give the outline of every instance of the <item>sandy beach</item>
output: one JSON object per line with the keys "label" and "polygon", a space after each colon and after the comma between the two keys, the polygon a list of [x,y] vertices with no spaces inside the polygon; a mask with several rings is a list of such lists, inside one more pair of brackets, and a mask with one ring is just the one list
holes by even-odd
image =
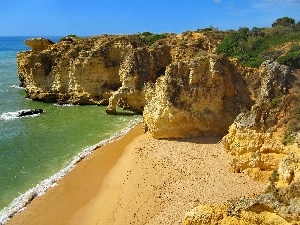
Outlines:
{"label": "sandy beach", "polygon": [[203,137],[175,140],[157,140],[152,138],[150,134],[142,134],[142,125],[138,125],[121,139],[98,149],[85,159],[77,164],[74,169],[58,182],[56,186],[51,188],[42,196],[35,198],[27,208],[9,221],[7,225],[80,225],[95,225],[160,224],[181,224],[185,213],[194,207],[202,203],[221,203],[231,198],[245,196],[253,196],[264,191],[266,184],[254,181],[245,175],[228,172],[231,157],[225,150],[219,142],[221,138],[213,137]]}

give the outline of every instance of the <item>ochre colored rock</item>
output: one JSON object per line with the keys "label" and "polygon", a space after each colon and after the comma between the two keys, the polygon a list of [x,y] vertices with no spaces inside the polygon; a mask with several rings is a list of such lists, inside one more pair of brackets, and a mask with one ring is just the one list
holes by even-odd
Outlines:
{"label": "ochre colored rock", "polygon": [[216,48],[216,46],[224,35],[221,31],[220,35],[209,39],[205,34],[194,32],[186,32],[180,35],[168,34],[166,39],[160,40],[150,46],[145,45],[144,41],[140,35],[106,35],[90,38],[64,38],[58,43],[51,45],[46,45],[46,40],[42,39],[27,40],[26,43],[32,47],[33,51],[22,52],[18,54],[18,68],[21,85],[25,87],[26,91],[28,97],[36,100],[50,102],[57,102],[60,104],[99,104],[108,105],[107,113],[116,113],[116,105],[139,112],[143,112],[144,106],[146,105],[144,87],[147,82],[155,83],[157,78],[164,75],[167,66],[175,61],[192,58],[199,54],[199,50],[205,52],[209,52]]}
{"label": "ochre colored rock", "polygon": [[226,205],[217,206],[207,205],[202,205],[197,207],[191,211],[187,213],[183,223],[183,225],[216,225],[220,224],[225,225],[271,225],[269,224],[276,225],[290,225],[295,224],[296,220],[289,221],[285,219],[279,215],[273,212],[268,211],[264,206],[253,206],[249,211],[241,210],[238,215],[231,215],[227,212],[231,209]]}
{"label": "ochre colored rock", "polygon": [[[168,65],[164,76],[160,77],[154,85],[149,85],[146,89],[146,98],[147,104],[144,111],[144,120],[153,136],[157,138],[177,138],[190,136],[209,135],[222,135],[226,134],[229,126],[233,123],[234,119],[243,109],[251,106],[252,102],[250,95],[238,96],[238,85],[240,89],[243,86],[242,77],[235,69],[231,61],[226,58],[211,54],[205,56],[195,57],[188,61],[179,62]],[[246,85],[242,89],[247,92]]]}
{"label": "ochre colored rock", "polygon": [[110,37],[102,36],[89,39],[85,39],[75,38],[70,41],[62,41],[53,45],[45,50],[39,52],[31,51],[21,52],[17,54],[19,78],[22,84],[26,89],[27,96],[32,99],[49,102],[57,102],[60,104],[108,104],[109,97],[123,85],[119,73],[119,68],[129,53],[138,45],[144,45],[138,37],[134,36],[121,37],[117,36]]}
{"label": "ochre colored rock", "polygon": [[287,67],[281,65],[276,62],[266,61],[260,68],[254,76],[259,77],[260,84],[256,90],[252,90],[255,99],[255,103],[249,111],[243,112],[237,116],[233,124],[230,126],[228,134],[223,139],[224,147],[235,157],[232,163],[232,169],[236,172],[245,172],[254,177],[259,176],[258,171],[261,171],[261,175],[265,174],[267,177],[277,167],[282,158],[286,156],[291,151],[290,146],[283,143],[283,138],[288,129],[287,111],[294,112],[299,96],[292,96],[291,93],[296,87],[295,82],[300,79],[288,79],[293,76],[297,77],[297,75],[292,73]]}
{"label": "ochre colored rock", "polygon": [[252,198],[242,198],[228,201],[222,205],[200,205],[187,213],[183,225],[222,224],[279,224],[290,225],[299,224],[300,217],[300,148],[298,140],[299,136],[299,116],[300,112],[299,103],[299,97],[300,71],[289,71],[277,63],[268,61],[264,63],[258,71],[260,78],[260,85],[251,90],[255,99],[255,103],[248,112],[244,112],[238,115],[234,122],[230,127],[229,132],[223,139],[223,143],[225,147],[234,157],[232,164],[232,169],[237,172],[244,172],[258,179],[263,179],[269,174],[269,185],[264,193]]}
{"label": "ochre colored rock", "polygon": [[26,45],[32,48],[33,51],[42,51],[46,49],[50,46],[54,44],[55,43],[51,41],[51,40],[43,38],[34,38],[30,39],[27,39],[25,42]]}

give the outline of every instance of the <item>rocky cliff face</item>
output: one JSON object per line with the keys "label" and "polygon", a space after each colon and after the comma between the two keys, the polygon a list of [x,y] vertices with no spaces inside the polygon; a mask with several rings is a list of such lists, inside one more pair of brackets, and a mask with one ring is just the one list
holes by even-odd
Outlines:
{"label": "rocky cliff face", "polygon": [[237,60],[214,54],[215,47],[225,35],[221,32],[187,32],[177,35],[171,34],[149,46],[144,43],[142,35],[112,36],[105,35],[88,39],[72,38],[64,38],[57,44],[45,39],[35,39],[26,41],[27,45],[32,47],[32,51],[18,53],[18,68],[21,85],[25,87],[28,97],[42,101],[75,104],[97,104],[108,105],[107,112],[114,114],[117,106],[143,113],[145,127],[155,138],[177,138],[204,135],[222,135],[225,148],[234,156],[231,167],[233,171],[246,173],[257,179],[266,180],[270,177],[270,185],[266,193],[253,199],[243,199],[235,200],[221,206],[199,206],[187,214],[185,224],[271,224],[275,221],[282,221],[277,224],[287,224],[299,220],[300,210],[299,178],[300,116],[300,70],[292,70],[273,61],[265,61],[258,70],[243,67]]}
{"label": "rocky cliff face", "polygon": [[[61,104],[69,103],[70,104],[107,104],[109,97],[123,85],[119,75],[119,69],[129,52],[138,46],[142,44],[141,40],[134,36],[123,37],[121,38],[117,37],[103,37],[87,39],[70,38],[62,39],[59,43],[48,45],[46,49],[37,48],[33,48],[33,51],[22,52],[17,55],[19,76],[21,81],[22,86],[26,87],[26,92],[29,98],[49,102],[57,102]],[[30,46],[35,46],[34,42],[40,40],[31,40],[26,42]]]}
{"label": "rocky cliff face", "polygon": [[257,179],[269,179],[269,185],[264,194],[262,194],[251,199],[243,198],[230,201],[218,206],[206,205],[200,205],[187,213],[184,221],[184,225],[218,224],[298,224],[300,219],[300,172],[299,174],[300,162],[299,154],[300,146],[300,125],[299,121],[300,110],[299,106],[300,98],[299,83],[300,85],[300,70],[291,71],[286,67],[274,62],[267,61],[263,63],[257,74],[260,85],[257,86],[255,103],[248,112],[244,112],[238,115],[234,122],[229,128],[229,132],[223,139],[224,146],[234,157],[232,164],[232,169],[236,172],[244,172]]}
{"label": "rocky cliff face", "polygon": [[236,157],[232,163],[232,169],[236,172],[244,171],[255,177],[258,171],[265,172],[267,176],[271,170],[276,169],[281,159],[287,155],[290,151],[290,145],[286,145],[289,139],[293,138],[299,130],[299,121],[297,121],[297,117],[299,101],[299,92],[297,87],[299,83],[299,74],[295,71],[291,71],[288,67],[281,65],[276,62],[265,61],[254,76],[259,78],[259,88],[254,92],[256,93],[255,102],[249,111],[239,114],[229,129],[229,133],[223,138],[224,147]]}
{"label": "rocky cliff face", "polygon": [[[227,133],[229,127],[233,122],[235,117],[243,110],[249,109],[253,103],[242,74],[235,67],[233,62],[226,58],[212,54],[196,56],[186,61],[175,62],[167,66],[165,75],[161,77],[152,85],[150,84],[146,89],[146,98],[147,104],[144,111],[144,120],[154,137],[159,138],[179,137],[205,135],[223,135]],[[243,94],[238,94],[243,91]]]}
{"label": "rocky cliff face", "polygon": [[200,50],[210,51],[215,48],[222,35],[213,39],[210,43],[204,34],[188,32],[180,35],[169,34],[167,39],[160,40],[150,47],[145,44],[141,35],[110,36],[106,35],[90,38],[64,38],[59,42],[54,44],[52,41],[45,39],[31,39],[24,42],[33,49],[31,51],[21,52],[17,54],[19,76],[21,83],[26,89],[27,96],[32,99],[49,102],[57,102],[61,104],[99,104],[108,105],[107,113],[115,113],[117,105],[125,108],[129,108],[135,111],[142,112],[145,105],[144,90],[144,84],[148,82],[155,82],[158,77],[165,74],[166,66],[177,60],[192,57],[197,54]]}

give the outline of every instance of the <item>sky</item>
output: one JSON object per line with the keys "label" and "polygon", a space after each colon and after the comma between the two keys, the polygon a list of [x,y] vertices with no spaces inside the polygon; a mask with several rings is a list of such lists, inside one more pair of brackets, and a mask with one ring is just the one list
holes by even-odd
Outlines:
{"label": "sky", "polygon": [[0,0],[0,36],[65,36],[69,34],[75,34],[79,36],[91,36],[105,34],[130,34],[147,31],[155,33],[181,33],[188,30],[195,30],[212,26],[221,30],[238,29],[242,27],[271,27],[272,23],[277,19],[285,16],[293,18],[296,22],[300,21],[300,0],[150,0],[36,0]]}

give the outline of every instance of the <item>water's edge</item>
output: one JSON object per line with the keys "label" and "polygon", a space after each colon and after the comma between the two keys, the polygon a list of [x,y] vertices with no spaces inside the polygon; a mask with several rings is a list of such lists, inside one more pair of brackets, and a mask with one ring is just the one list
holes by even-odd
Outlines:
{"label": "water's edge", "polygon": [[30,189],[25,193],[16,198],[6,207],[0,211],[0,225],[6,224],[11,218],[19,213],[25,209],[30,203],[33,199],[44,194],[48,188],[55,186],[57,182],[61,179],[67,174],[75,167],[77,163],[81,161],[88,156],[95,150],[98,148],[118,140],[124,136],[134,127],[141,122],[141,118],[136,118],[129,122],[127,126],[107,139],[103,140],[96,144],[85,149],[75,156],[73,158],[69,164],[58,172],[46,179],[41,182],[34,187]]}

